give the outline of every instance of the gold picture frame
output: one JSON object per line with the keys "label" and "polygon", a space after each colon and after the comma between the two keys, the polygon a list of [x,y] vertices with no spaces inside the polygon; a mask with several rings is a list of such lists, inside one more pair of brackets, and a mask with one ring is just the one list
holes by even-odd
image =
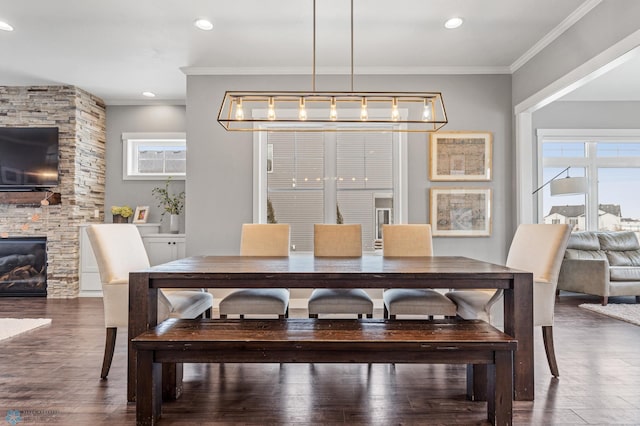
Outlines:
{"label": "gold picture frame", "polygon": [[487,188],[430,188],[430,220],[433,236],[454,237],[485,237],[491,235],[491,189]]}
{"label": "gold picture frame", "polygon": [[430,134],[430,153],[429,170],[430,180],[435,181],[491,181],[492,133],[476,131],[456,131],[454,132],[438,132]]}

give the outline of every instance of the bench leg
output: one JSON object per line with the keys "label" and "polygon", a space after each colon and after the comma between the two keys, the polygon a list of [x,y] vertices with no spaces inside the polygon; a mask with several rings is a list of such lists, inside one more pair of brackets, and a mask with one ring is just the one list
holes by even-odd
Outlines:
{"label": "bench leg", "polygon": [[156,425],[161,413],[162,393],[161,395],[162,375],[162,365],[153,362],[153,351],[139,351],[137,353],[137,370],[136,393],[136,424],[139,426]]}
{"label": "bench leg", "polygon": [[487,369],[487,365],[483,364],[467,364],[467,398],[472,401],[487,401],[487,383],[486,383],[488,375]]}
{"label": "bench leg", "polygon": [[495,351],[495,364],[487,365],[487,400],[488,420],[494,425],[512,425],[513,389],[513,354],[509,351]]}
{"label": "bench leg", "polygon": [[164,401],[177,400],[182,395],[183,387],[183,363],[164,363],[162,366],[162,398]]}

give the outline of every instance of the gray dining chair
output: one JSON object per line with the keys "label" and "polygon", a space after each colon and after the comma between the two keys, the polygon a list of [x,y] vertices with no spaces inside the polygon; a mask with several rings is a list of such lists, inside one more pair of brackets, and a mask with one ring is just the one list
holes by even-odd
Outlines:
{"label": "gray dining chair", "polygon": [[[234,291],[222,299],[219,305],[220,318],[224,319],[229,315],[239,315],[242,319],[246,314],[267,315],[276,315],[280,318],[288,317],[288,311],[290,294],[287,288],[253,288]],[[286,224],[243,224],[241,239],[241,256],[285,257],[289,256],[290,234],[290,226]]]}
{"label": "gray dining chair", "polygon": [[[308,301],[309,318],[318,318],[320,314],[354,314],[361,318],[365,315],[370,319],[373,315],[373,302],[370,296],[362,289],[341,289],[315,288]],[[360,224],[314,224],[314,257],[362,257],[362,233]]]}
{"label": "gray dining chair", "polygon": [[[517,229],[511,244],[506,262],[506,267],[527,271],[533,273],[533,296],[534,326],[542,326],[543,339],[548,362],[552,375],[558,377],[559,371],[555,355],[553,339],[553,331],[555,296],[559,272],[571,231],[572,226],[563,224],[520,224]],[[456,290],[446,294],[457,306],[457,315],[465,319],[481,319],[488,322],[492,321],[492,307],[502,296],[502,290]]]}
{"label": "gray dining chair", "polygon": [[[87,227],[87,235],[96,258],[102,286],[106,337],[105,350],[100,378],[106,379],[109,372],[114,352],[118,328],[128,328],[129,293],[129,273],[133,271],[148,269],[151,265],[140,234],[137,227],[132,224],[92,224]],[[212,308],[213,297],[210,293],[200,290],[192,290],[162,289],[158,294],[158,322],[171,318],[193,319],[203,315]]]}
{"label": "gray dining chair", "polygon": [[[395,319],[397,315],[425,315],[432,319],[436,315],[451,317],[456,316],[456,305],[448,298],[436,290],[430,289],[419,289],[391,288],[383,291],[384,313],[385,318]],[[394,224],[382,226],[383,246],[383,254],[384,258],[403,257],[422,257],[433,256],[431,225],[427,224]]]}

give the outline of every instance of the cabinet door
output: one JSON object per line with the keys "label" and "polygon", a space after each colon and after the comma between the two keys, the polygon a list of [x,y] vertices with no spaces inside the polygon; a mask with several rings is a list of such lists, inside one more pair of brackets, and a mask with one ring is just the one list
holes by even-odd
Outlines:
{"label": "cabinet door", "polygon": [[144,244],[152,266],[164,263],[181,258],[185,257],[185,244],[184,237],[169,237],[149,235],[143,237]]}

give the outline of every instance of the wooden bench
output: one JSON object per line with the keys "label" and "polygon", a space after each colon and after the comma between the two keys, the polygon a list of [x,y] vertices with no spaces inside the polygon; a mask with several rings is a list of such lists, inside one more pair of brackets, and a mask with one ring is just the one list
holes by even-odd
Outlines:
{"label": "wooden bench", "polygon": [[161,415],[162,391],[162,363],[232,363],[435,363],[488,364],[487,385],[488,420],[494,424],[507,425],[512,423],[513,380],[513,354],[518,341],[482,321],[472,320],[437,320],[433,321],[387,320],[283,319],[279,320],[185,320],[171,319],[131,340],[138,352],[136,417],[138,425],[154,425]]}

